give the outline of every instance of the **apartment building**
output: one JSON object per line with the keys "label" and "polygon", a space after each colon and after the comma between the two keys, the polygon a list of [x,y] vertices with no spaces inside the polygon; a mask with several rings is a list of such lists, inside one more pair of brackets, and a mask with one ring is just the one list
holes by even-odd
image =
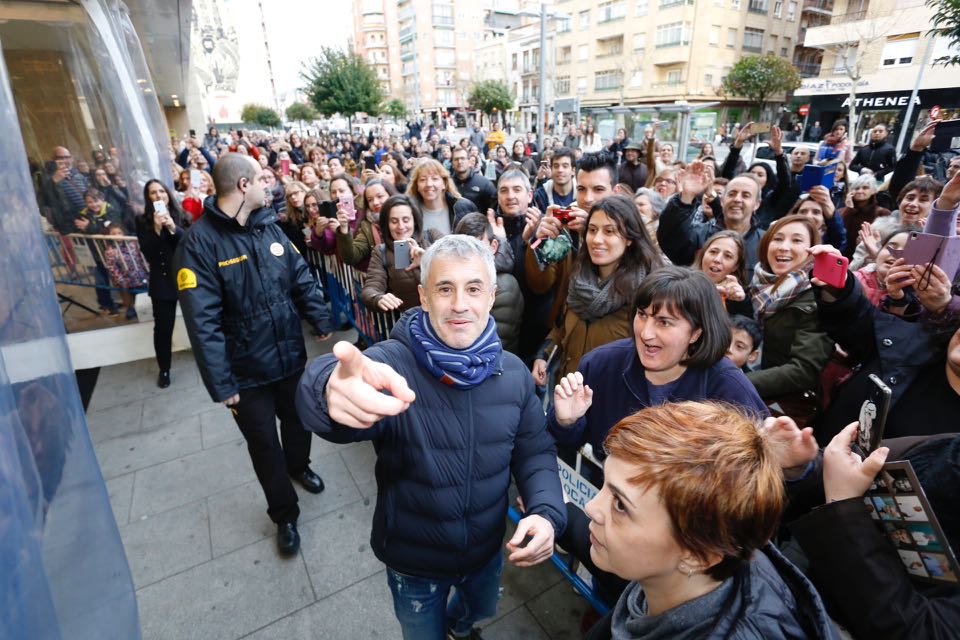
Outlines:
{"label": "apartment building", "polygon": [[[936,63],[938,59],[957,52],[950,49],[947,39],[928,37],[933,11],[921,0],[836,0],[830,24],[806,29],[803,48],[820,50],[822,61],[819,76],[804,79],[795,96],[809,102],[808,122],[819,121],[826,131],[836,119],[847,119],[852,81],[845,69],[860,63],[862,72],[853,97],[858,116],[852,133],[857,144],[864,143],[872,126],[880,121],[891,127],[894,139],[906,127],[904,145],[908,144],[914,130],[933,118],[960,118],[960,94],[957,68]],[[920,86],[909,123],[905,121],[912,91],[919,76]]]}
{"label": "apartment building", "polygon": [[474,77],[474,57],[477,46],[487,37],[520,25],[519,11],[527,2],[517,0],[353,0],[354,51],[375,68],[388,96],[402,99],[411,113],[440,113],[465,108]]}
{"label": "apartment building", "polygon": [[694,109],[699,105],[709,105],[691,119],[691,135],[706,138],[719,122],[745,121],[757,108],[720,94],[721,81],[739,59],[750,54],[773,54],[793,60],[804,0],[603,0],[560,0],[554,8],[567,16],[557,24],[557,58],[555,87],[557,99],[578,98],[580,111],[594,116],[602,136],[610,137],[618,126],[626,127],[630,136],[642,135],[640,128],[655,117],[664,122],[665,138],[678,140],[680,118],[673,112]]}

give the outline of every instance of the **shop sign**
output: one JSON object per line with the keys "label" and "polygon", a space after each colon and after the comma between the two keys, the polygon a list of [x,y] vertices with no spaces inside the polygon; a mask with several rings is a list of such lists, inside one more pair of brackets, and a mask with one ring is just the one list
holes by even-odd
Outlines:
{"label": "shop sign", "polygon": [[[858,108],[869,108],[904,107],[908,106],[910,100],[910,96],[896,96],[872,95],[871,96],[857,97],[854,104]],[[850,106],[850,99],[848,96],[840,106],[844,108]],[[914,101],[914,105],[920,105],[919,96]]]}

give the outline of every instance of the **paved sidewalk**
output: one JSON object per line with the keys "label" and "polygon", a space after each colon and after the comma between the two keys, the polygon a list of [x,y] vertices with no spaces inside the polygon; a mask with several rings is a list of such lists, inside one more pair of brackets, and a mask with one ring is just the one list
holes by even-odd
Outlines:
{"label": "paved sidewalk", "polygon": [[[296,558],[281,559],[275,549],[275,530],[240,434],[227,409],[212,403],[201,383],[192,352],[174,353],[171,388],[157,389],[155,361],[146,360],[103,368],[86,417],[134,578],[144,640],[217,639],[323,639],[400,638],[383,567],[370,550],[369,535],[376,490],[373,447],[369,444],[335,445],[314,437],[310,465],[323,477],[327,489],[318,496],[300,490],[302,550]],[[579,639],[579,622],[586,605],[549,564],[532,569],[505,568],[499,616],[485,625],[484,637],[488,639]],[[334,340],[325,343],[307,342],[311,358],[330,350]],[[337,336],[353,341],[352,334]]]}

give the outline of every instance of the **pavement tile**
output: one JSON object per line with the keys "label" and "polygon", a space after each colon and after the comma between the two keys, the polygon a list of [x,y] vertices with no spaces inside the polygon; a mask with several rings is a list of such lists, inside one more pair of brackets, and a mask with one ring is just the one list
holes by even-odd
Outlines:
{"label": "pavement tile", "polygon": [[91,411],[86,414],[86,419],[91,440],[96,443],[120,436],[140,432],[142,423],[143,403],[142,399],[96,411]]}
{"label": "pavement tile", "polygon": [[172,387],[165,389],[156,389],[156,393],[144,400],[142,429],[148,430],[194,415],[216,408],[218,405],[213,403],[205,389],[201,387],[196,387],[188,389],[176,389]]}
{"label": "pavement tile", "polygon": [[136,473],[130,519],[135,520],[146,514],[159,513],[256,479],[244,441],[238,441],[202,451],[141,470]]}
{"label": "pavement tile", "polygon": [[563,580],[528,602],[526,607],[552,640],[581,640],[580,627],[581,619],[585,611],[590,608],[586,601],[574,591],[573,587],[567,581]]}
{"label": "pavement tile", "polygon": [[119,528],[136,588],[142,587],[211,559],[210,542],[210,532],[206,505],[204,499],[193,503],[135,521]]}
{"label": "pavement tile", "polygon": [[134,473],[124,475],[113,478],[106,481],[106,487],[117,525],[121,526],[127,523],[129,519],[134,481]]}
{"label": "pavement tile", "polygon": [[[143,640],[228,639],[241,637],[306,606],[315,600],[303,561],[299,556],[287,559],[278,556],[274,540],[264,540],[192,568],[137,591]],[[303,638],[320,637],[309,635]]]}
{"label": "pavement tile", "polygon": [[364,498],[376,495],[377,489],[375,474],[376,453],[371,442],[362,442],[342,450],[340,454]]}
{"label": "pavement tile", "polygon": [[202,433],[202,440],[203,448],[208,449],[229,442],[243,440],[243,436],[238,427],[229,409],[221,405],[199,414]]}
{"label": "pavement tile", "polygon": [[383,565],[373,554],[369,542],[374,507],[373,500],[365,499],[302,525],[300,529],[302,536],[302,552],[317,598],[321,599],[383,569]]}
{"label": "pavement tile", "polygon": [[519,607],[507,615],[486,625],[481,624],[483,640],[550,640],[549,637],[526,607]]}
{"label": "pavement tile", "polygon": [[322,639],[365,639],[398,640],[402,638],[399,624],[394,616],[392,598],[384,571],[379,571],[369,577],[323,599],[248,636],[243,640],[273,640],[284,638],[293,640]]}
{"label": "pavement tile", "polygon": [[160,463],[172,460],[202,450],[200,424],[198,416],[188,416],[176,422],[158,428],[152,431],[125,435],[99,442],[94,447],[105,479],[122,475]]}
{"label": "pavement tile", "polygon": [[[266,501],[259,483],[255,480],[211,496],[207,499],[210,513],[213,555],[218,556],[250,543],[276,534],[276,527],[266,514]],[[325,489],[321,494],[312,494],[306,491],[295,481],[294,486],[298,493],[301,512],[299,521],[302,533],[303,523],[362,499],[340,456],[334,453],[314,460],[311,467],[324,479]]]}

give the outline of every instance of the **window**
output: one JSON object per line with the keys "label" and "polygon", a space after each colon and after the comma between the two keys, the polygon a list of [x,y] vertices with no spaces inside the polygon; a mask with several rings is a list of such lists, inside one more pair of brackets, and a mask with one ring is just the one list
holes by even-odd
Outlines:
{"label": "window", "polygon": [[833,71],[834,74],[847,74],[847,68],[852,68],[856,61],[858,52],[858,46],[854,45],[847,48],[846,51],[838,51],[835,57]]}
{"label": "window", "polygon": [[942,37],[937,37],[934,43],[932,52],[930,58],[930,65],[943,64],[943,59],[954,56],[960,56],[960,42],[955,46],[951,46],[951,42],[948,38]]}
{"label": "window", "polygon": [[737,43],[737,29],[733,28],[728,28],[727,44],[725,45],[729,48],[735,48]]}
{"label": "window", "polygon": [[666,84],[670,86],[678,85],[682,83],[682,72],[679,70],[672,70],[667,72],[666,77]]}
{"label": "window", "polygon": [[768,10],[767,0],[749,0],[748,7],[748,11],[755,13],[766,14]]}
{"label": "window", "polygon": [[517,53],[513,53],[511,57],[511,68],[513,71],[517,71],[518,67],[518,55]]}
{"label": "window", "polygon": [[434,55],[434,60],[435,66],[439,66],[443,67],[450,66],[455,66],[456,62],[454,50],[435,50]]}
{"label": "window", "polygon": [[741,8],[741,4],[740,0],[731,0],[731,9],[735,10],[739,10]]}
{"label": "window", "polygon": [[577,80],[577,93],[580,94],[585,93],[587,89],[587,78],[584,76],[579,76]]}
{"label": "window", "polygon": [[618,89],[622,86],[623,78],[623,72],[619,69],[615,70],[608,70],[600,71],[595,74],[595,91],[601,91]]}
{"label": "window", "polygon": [[530,60],[529,51],[524,51],[522,55],[522,71],[525,73],[530,71]]}
{"label": "window", "polygon": [[447,30],[438,30],[434,31],[435,45],[445,47],[451,47],[455,46],[454,37],[454,32]]}
{"label": "window", "polygon": [[454,26],[454,20],[453,7],[451,4],[433,3],[432,10],[433,15],[432,19],[434,26]]}
{"label": "window", "polygon": [[712,87],[713,85],[713,79],[714,77],[712,73],[705,73],[704,76],[704,86],[708,87]]}
{"label": "window", "polygon": [[776,51],[778,43],[778,36],[774,35],[771,35],[768,44],[768,54],[772,54]]}
{"label": "window", "polygon": [[888,37],[881,56],[881,67],[890,67],[911,65],[916,51],[919,36],[919,32]]}
{"label": "window", "polygon": [[631,78],[630,86],[635,88],[637,87],[641,87],[643,83],[643,71],[639,70],[635,72]]}
{"label": "window", "polygon": [[797,2],[792,0],[788,4],[788,8],[786,20],[789,21],[795,21],[797,10]]}
{"label": "window", "polygon": [[626,6],[623,0],[603,3],[598,6],[598,23],[603,23],[624,18],[626,14]]}
{"label": "window", "polygon": [[639,33],[634,35],[633,42],[633,49],[636,51],[641,51],[645,49],[646,43],[646,33]]}
{"label": "window", "polygon": [[559,95],[566,95],[570,93],[571,84],[570,80],[570,76],[559,76],[557,79],[556,90]]}
{"label": "window", "polygon": [[711,25],[709,33],[709,44],[713,46],[719,45],[721,28],[719,25]]}
{"label": "window", "polygon": [[636,7],[636,16],[640,17],[642,16],[646,16],[648,12],[649,4],[648,0],[638,0]]}
{"label": "window", "polygon": [[684,45],[689,43],[689,31],[682,22],[677,22],[658,26],[656,33],[656,48]]}
{"label": "window", "polygon": [[663,9],[666,8],[670,8],[675,6],[679,6],[685,4],[693,4],[688,0],[659,0],[659,8]]}
{"label": "window", "polygon": [[783,57],[788,57],[788,48],[786,47],[782,47],[780,51],[780,56]]}
{"label": "window", "polygon": [[579,12],[579,28],[584,29],[589,28],[590,22],[590,14],[589,10]]}
{"label": "window", "polygon": [[560,48],[559,58],[558,62],[562,64],[567,64],[571,62],[572,58],[572,46],[565,46]]}
{"label": "window", "polygon": [[578,61],[587,61],[589,58],[589,45],[584,44],[578,47]]}
{"label": "window", "polygon": [[758,52],[762,51],[763,43],[763,30],[749,27],[744,28],[743,50],[748,51],[753,51]]}
{"label": "window", "polygon": [[783,4],[782,0],[776,0],[774,7],[774,18],[781,18]]}
{"label": "window", "polygon": [[556,22],[557,28],[557,33],[565,33],[571,31],[571,18],[558,18]]}

